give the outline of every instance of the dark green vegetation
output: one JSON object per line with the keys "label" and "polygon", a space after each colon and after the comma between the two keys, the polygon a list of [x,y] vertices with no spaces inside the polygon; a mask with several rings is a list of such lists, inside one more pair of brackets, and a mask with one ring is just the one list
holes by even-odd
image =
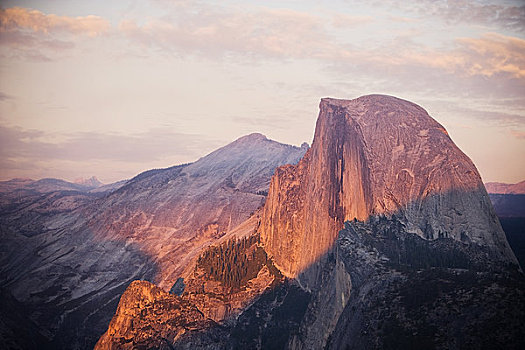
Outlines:
{"label": "dark green vegetation", "polygon": [[338,244],[344,257],[345,268],[352,278],[352,293],[326,348],[333,349],[346,348],[353,349],[434,349],[443,348],[466,349],[522,349],[524,345],[525,326],[522,321],[525,316],[525,280],[515,265],[506,266],[492,256],[489,251],[481,247],[444,238],[433,241],[427,241],[406,231],[403,218],[376,217],[367,222],[348,222],[340,233]]}
{"label": "dark green vegetation", "polygon": [[396,269],[417,268],[421,269],[435,267],[458,268],[467,268],[472,264],[463,248],[467,249],[465,244],[461,248],[452,238],[442,238],[432,241],[425,240],[414,234],[406,233],[404,225],[400,222],[396,220],[390,220],[384,217],[372,218],[373,222],[365,224],[357,221],[346,225],[346,230],[365,230],[372,225],[372,234],[368,234],[361,237],[364,244],[369,245],[389,258],[389,265],[398,268]]}
{"label": "dark green vegetation", "polygon": [[521,194],[491,194],[488,195],[498,216],[503,229],[505,231],[506,237],[510,245],[520,264],[523,268],[525,264],[525,195]]}
{"label": "dark green vegetation", "polygon": [[525,217],[500,217],[499,219],[508,241],[522,268],[525,267]]}
{"label": "dark green vegetation", "polygon": [[170,294],[172,294],[180,296],[184,292],[185,286],[184,282],[184,278],[179,277],[174,284],[170,290]]}
{"label": "dark green vegetation", "polygon": [[204,269],[205,273],[212,279],[221,282],[223,286],[235,290],[239,290],[246,285],[248,281],[256,277],[260,270],[266,265],[272,274],[279,277],[280,273],[275,267],[267,255],[263,248],[259,245],[260,239],[259,235],[252,235],[239,240],[231,239],[219,245],[210,247],[202,253],[197,262],[197,267]]}
{"label": "dark green vegetation", "polygon": [[293,333],[297,333],[306,311],[311,298],[310,294],[294,284],[291,281],[287,280],[274,288],[270,288],[261,296],[257,302],[240,316],[237,324],[231,332],[231,341],[234,349],[284,349]]}
{"label": "dark green vegetation", "polygon": [[489,194],[490,199],[499,218],[506,217],[525,217],[525,194]]}

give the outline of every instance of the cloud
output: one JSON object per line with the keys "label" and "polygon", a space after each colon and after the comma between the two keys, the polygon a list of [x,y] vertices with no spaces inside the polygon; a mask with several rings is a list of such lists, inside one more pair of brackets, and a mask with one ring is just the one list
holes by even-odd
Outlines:
{"label": "cloud", "polygon": [[48,34],[56,32],[64,32],[74,34],[80,34],[94,37],[106,33],[110,29],[110,25],[108,21],[100,17],[91,15],[83,17],[76,17],[60,16],[53,14],[45,14],[37,10],[17,7],[0,9],[0,33],[19,31],[41,32]]}
{"label": "cloud", "polygon": [[502,29],[523,32],[525,29],[525,5],[515,6],[517,5],[503,4],[499,1],[450,0],[429,0],[411,1],[413,2],[398,0],[382,0],[371,3],[375,6],[381,8],[388,7],[396,11],[402,10],[403,12],[412,13],[418,16],[422,19],[438,19],[450,25],[467,24],[475,24],[483,26],[496,26]]}
{"label": "cloud", "polygon": [[454,49],[440,49],[420,47],[415,47],[408,42],[406,46],[401,45],[389,46],[372,49],[346,52],[348,57],[356,60],[356,63],[361,63],[382,65],[390,69],[401,66],[405,66],[415,69],[422,67],[434,68],[443,71],[464,76],[479,76],[490,77],[500,74],[513,78],[520,79],[525,78],[525,40],[519,38],[506,36],[494,33],[486,33],[480,38],[457,38]]}
{"label": "cloud", "polygon": [[[452,99],[463,98],[466,102],[478,99],[495,101],[503,99],[509,102],[508,106],[525,108],[525,41],[519,38],[492,33],[487,33],[473,38],[458,38],[448,47],[436,47],[420,45],[395,39],[392,43],[379,44],[374,47],[355,47],[334,53],[333,59],[326,61],[326,67],[338,81],[348,81],[355,86],[359,86],[362,93],[378,93],[401,94],[414,96]],[[490,110],[496,110],[493,105]],[[513,111],[509,114],[517,114]]]}
{"label": "cloud", "polygon": [[462,38],[457,40],[462,46],[462,51],[465,55],[462,64],[466,66],[469,74],[477,74],[489,77],[501,73],[507,74],[519,79],[525,78],[525,40],[518,38],[505,36],[495,33],[487,33],[482,37],[477,39],[471,38]]}
{"label": "cloud", "polygon": [[[15,127],[0,126],[0,159],[35,160],[56,160],[79,161],[111,160],[125,162],[150,162],[172,157],[196,158],[202,155],[202,150],[218,146],[217,140],[211,140],[199,135],[178,133],[162,128],[149,130],[140,134],[129,135],[109,134],[90,132],[83,132],[67,134],[52,134],[37,130],[28,130]],[[57,139],[61,141],[51,141]]]}
{"label": "cloud", "polygon": [[372,22],[375,19],[371,16],[354,16],[343,14],[335,14],[332,19],[332,25],[336,28],[346,28],[350,27],[351,28]]}
{"label": "cloud", "polygon": [[[525,39],[489,32],[478,38],[458,38],[447,47],[437,48],[432,45],[417,43],[411,40],[420,33],[411,31],[382,43],[376,41],[375,47],[371,47],[369,43],[357,44],[353,37],[337,35],[339,30],[375,22],[373,17],[365,16],[353,16],[345,14],[327,15],[309,13],[285,9],[258,8],[246,10],[191,6],[178,8],[177,16],[151,19],[141,24],[131,19],[121,21],[118,28],[121,33],[134,42],[158,52],[177,56],[198,55],[213,59],[233,56],[260,59],[291,59],[314,60],[326,66],[344,66],[348,69],[371,71],[375,69],[388,73],[405,70],[419,72],[432,70],[431,75],[450,74],[466,78],[479,76],[489,78],[497,76],[502,79],[523,79],[525,75]],[[510,20],[516,8],[496,8],[497,18]],[[473,18],[488,16],[485,9],[472,14]],[[460,7],[462,2],[448,2],[449,8]],[[445,5],[440,3],[430,9],[435,12]],[[395,20],[408,21],[413,19],[395,16]]]}
{"label": "cloud", "polygon": [[455,24],[464,22],[485,25],[497,25],[505,29],[524,31],[525,27],[525,6],[516,6],[491,3],[484,3],[468,0],[431,1],[427,0],[419,4],[419,11],[427,15],[433,15],[438,16],[451,23]]}
{"label": "cloud", "polygon": [[60,16],[52,14],[46,14],[37,10],[15,7],[14,8],[0,9],[0,38],[1,56],[16,59],[20,58],[32,61],[50,61],[75,48],[78,41],[86,37],[94,38],[109,32],[111,26],[107,20],[97,16],[74,17]]}
{"label": "cloud", "polygon": [[5,93],[1,92],[0,93],[0,102],[12,99],[13,97]]}
{"label": "cloud", "polygon": [[201,135],[180,133],[168,128],[153,129],[137,134],[127,135],[91,132],[81,132],[65,134],[50,133],[38,130],[31,130],[0,125],[0,180],[15,177],[27,177],[34,178],[51,177],[71,179],[94,174],[106,181],[113,181],[134,176],[140,171],[194,161],[224,144],[222,141]]}
{"label": "cloud", "polygon": [[122,21],[119,25],[119,30],[130,39],[147,47],[160,48],[165,52],[182,55],[191,54],[202,54],[209,57],[224,57],[231,53],[252,57],[295,58],[319,58],[325,56],[327,52],[334,51],[322,19],[317,16],[302,12],[284,9],[261,9],[257,11],[223,11],[215,9],[201,9],[197,11],[189,11],[171,20],[161,19],[151,19],[141,25],[132,20]]}
{"label": "cloud", "polygon": [[525,131],[517,130],[510,130],[510,134],[514,137],[516,138],[525,140]]}
{"label": "cloud", "polygon": [[496,111],[483,109],[483,106],[478,106],[478,108],[470,107],[466,107],[456,103],[447,102],[445,108],[454,114],[476,119],[481,120],[485,120],[490,122],[495,123],[499,126],[509,126],[513,127],[520,126],[525,126],[525,114],[512,113],[501,111]]}

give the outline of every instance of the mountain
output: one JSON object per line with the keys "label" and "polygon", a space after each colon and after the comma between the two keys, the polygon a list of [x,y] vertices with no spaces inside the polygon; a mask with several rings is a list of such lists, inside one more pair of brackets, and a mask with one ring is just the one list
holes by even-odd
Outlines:
{"label": "mountain", "polygon": [[89,190],[95,187],[93,187],[85,184],[68,182],[60,179],[50,178],[46,178],[34,181],[30,179],[14,179],[0,182],[0,193],[4,193],[16,191],[31,191],[39,193],[46,193],[60,191],[78,191],[80,192]]}
{"label": "mountain", "polygon": [[81,178],[75,179],[74,183],[82,185],[87,187],[96,188],[103,186],[104,184],[98,180],[95,176],[90,177],[92,178]]}
{"label": "mountain", "polygon": [[295,276],[331,248],[344,221],[356,219],[364,220],[377,215],[403,215],[409,231],[426,239],[449,237],[458,241],[469,242],[491,247],[502,259],[512,261],[514,257],[496,217],[480,177],[471,160],[456,147],[443,127],[429,116],[425,110],[415,104],[389,96],[371,95],[348,101],[331,99],[322,99],[312,147],[298,165],[279,168],[273,178],[261,226],[265,247],[281,270],[288,276]]}
{"label": "mountain", "polygon": [[14,179],[0,182],[0,219],[6,227],[12,227],[19,235],[30,236],[37,235],[44,231],[46,223],[52,217],[56,217],[60,214],[68,213],[91,202],[97,198],[104,196],[124,185],[126,180],[121,181],[111,184],[95,187],[88,185],[68,182],[63,180],[51,178],[47,178],[34,181],[30,179]]}
{"label": "mountain", "polygon": [[[470,245],[487,252],[487,259],[504,265],[517,263],[495,214],[478,172],[470,159],[456,147],[443,127],[429,116],[425,110],[410,102],[388,96],[370,95],[351,100],[322,99],[312,147],[297,165],[278,168],[271,184],[261,223],[261,238],[269,255],[274,258],[276,266],[287,276],[297,278],[302,286],[312,293],[311,298],[323,308],[309,311],[302,335],[293,341],[305,348],[315,348],[323,346],[333,334],[336,323],[343,322],[346,304],[352,300],[365,268],[375,272],[380,266],[375,257],[365,255],[364,266],[355,266],[349,256],[358,253],[336,243],[345,222],[369,222],[381,218],[386,218],[387,233],[402,224],[401,232],[393,242],[384,241],[383,251],[363,242],[357,245],[376,252],[386,260],[393,259],[386,253],[397,248],[389,245],[399,240],[405,242],[404,234],[418,242],[415,237],[420,237],[423,247],[444,239],[452,247]],[[371,284],[370,288],[375,294],[382,286]],[[326,280],[336,281],[335,286],[324,286]],[[352,331],[361,332],[360,328],[353,325]],[[335,259],[336,263],[330,267],[329,259]],[[368,231],[378,234],[373,226]],[[412,254],[421,254],[420,249]],[[397,294],[395,289],[389,296]],[[324,304],[327,299],[334,302]],[[345,337],[344,342],[352,342]],[[341,282],[350,279],[351,283]]]}
{"label": "mountain", "polygon": [[521,217],[525,218],[525,181],[514,184],[509,184],[493,182],[484,184],[486,188],[496,212],[500,218]]}
{"label": "mountain", "polygon": [[[254,234],[232,233],[200,252],[171,290],[171,294],[145,282],[135,282],[125,293],[107,331],[99,340],[95,349],[129,348],[254,349],[305,349],[500,348],[519,349],[523,347],[525,307],[525,279],[509,246],[475,166],[454,144],[443,127],[430,117],[424,109],[410,102],[389,96],[372,95],[350,100],[322,99],[312,147],[296,165],[284,165],[275,170],[264,206],[258,218],[244,223]],[[185,317],[196,309],[201,312],[197,318]]]}
{"label": "mountain", "polygon": [[92,347],[106,329],[117,307],[118,299],[133,280],[142,279],[158,283],[168,291],[180,275],[188,272],[184,271],[203,248],[234,231],[240,236],[253,233],[253,226],[242,226],[245,221],[256,222],[259,208],[264,202],[271,176],[277,166],[298,161],[307,149],[282,144],[269,140],[261,134],[250,134],[192,163],[147,171],[105,192],[75,192],[77,202],[62,203],[74,198],[55,191],[43,194],[37,201],[30,200],[14,207],[5,207],[1,213],[0,281],[2,289],[12,295],[23,308],[19,312],[32,322],[53,348],[83,349]]}
{"label": "mountain", "polygon": [[270,179],[276,167],[283,164],[296,163],[307,149],[285,145],[269,140],[261,134],[251,134],[215,151],[191,164],[174,167],[162,171],[154,170],[140,174],[99,203],[93,204],[94,213],[90,226],[99,232],[104,232],[104,238],[120,239],[125,238],[131,240],[154,259],[159,268],[155,280],[160,286],[169,289],[180,275],[184,274],[184,269],[202,248],[241,224],[263,204],[269,185]]}
{"label": "mountain", "polygon": [[502,183],[496,182],[489,182],[485,184],[488,193],[493,194],[525,194],[525,181],[521,181],[521,182],[513,184]]}

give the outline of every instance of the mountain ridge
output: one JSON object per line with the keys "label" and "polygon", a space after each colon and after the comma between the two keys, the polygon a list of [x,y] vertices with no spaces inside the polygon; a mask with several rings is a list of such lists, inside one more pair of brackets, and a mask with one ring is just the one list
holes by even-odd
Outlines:
{"label": "mountain ridge", "polygon": [[[12,207],[11,199],[6,199],[6,206],[0,206],[0,224],[3,244],[0,248],[0,282],[16,299],[26,306],[30,317],[47,334],[55,348],[88,348],[93,346],[104,331],[116,309],[119,297],[133,280],[142,279],[160,284],[164,290],[169,290],[180,274],[191,273],[183,270],[197,257],[200,250],[224,236],[248,219],[256,222],[257,209],[264,200],[274,168],[287,162],[296,162],[306,150],[268,140],[250,144],[249,139],[241,145],[231,143],[192,163],[144,172],[112,189],[101,193],[53,192],[34,195]],[[251,233],[254,226],[237,228],[239,235]]]}
{"label": "mountain ridge", "polygon": [[484,183],[488,193],[493,194],[525,194],[525,180],[520,182],[512,184],[507,183],[495,182],[490,182]]}

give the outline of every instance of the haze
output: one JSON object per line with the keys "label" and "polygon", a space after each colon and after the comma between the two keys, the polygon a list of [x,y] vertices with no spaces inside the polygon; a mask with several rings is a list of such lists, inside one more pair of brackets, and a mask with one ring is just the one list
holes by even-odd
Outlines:
{"label": "haze", "polygon": [[517,182],[525,178],[525,7],[522,1],[420,1],[415,4],[402,1],[154,1],[1,1],[0,24],[0,179],[56,177],[70,180],[95,175],[104,183],[131,177],[141,171],[192,161],[239,137],[252,132],[260,132],[277,141],[298,145],[312,140],[317,107],[321,97],[353,98],[372,93],[394,95],[421,105],[446,128],[454,141],[474,161],[485,181]]}

